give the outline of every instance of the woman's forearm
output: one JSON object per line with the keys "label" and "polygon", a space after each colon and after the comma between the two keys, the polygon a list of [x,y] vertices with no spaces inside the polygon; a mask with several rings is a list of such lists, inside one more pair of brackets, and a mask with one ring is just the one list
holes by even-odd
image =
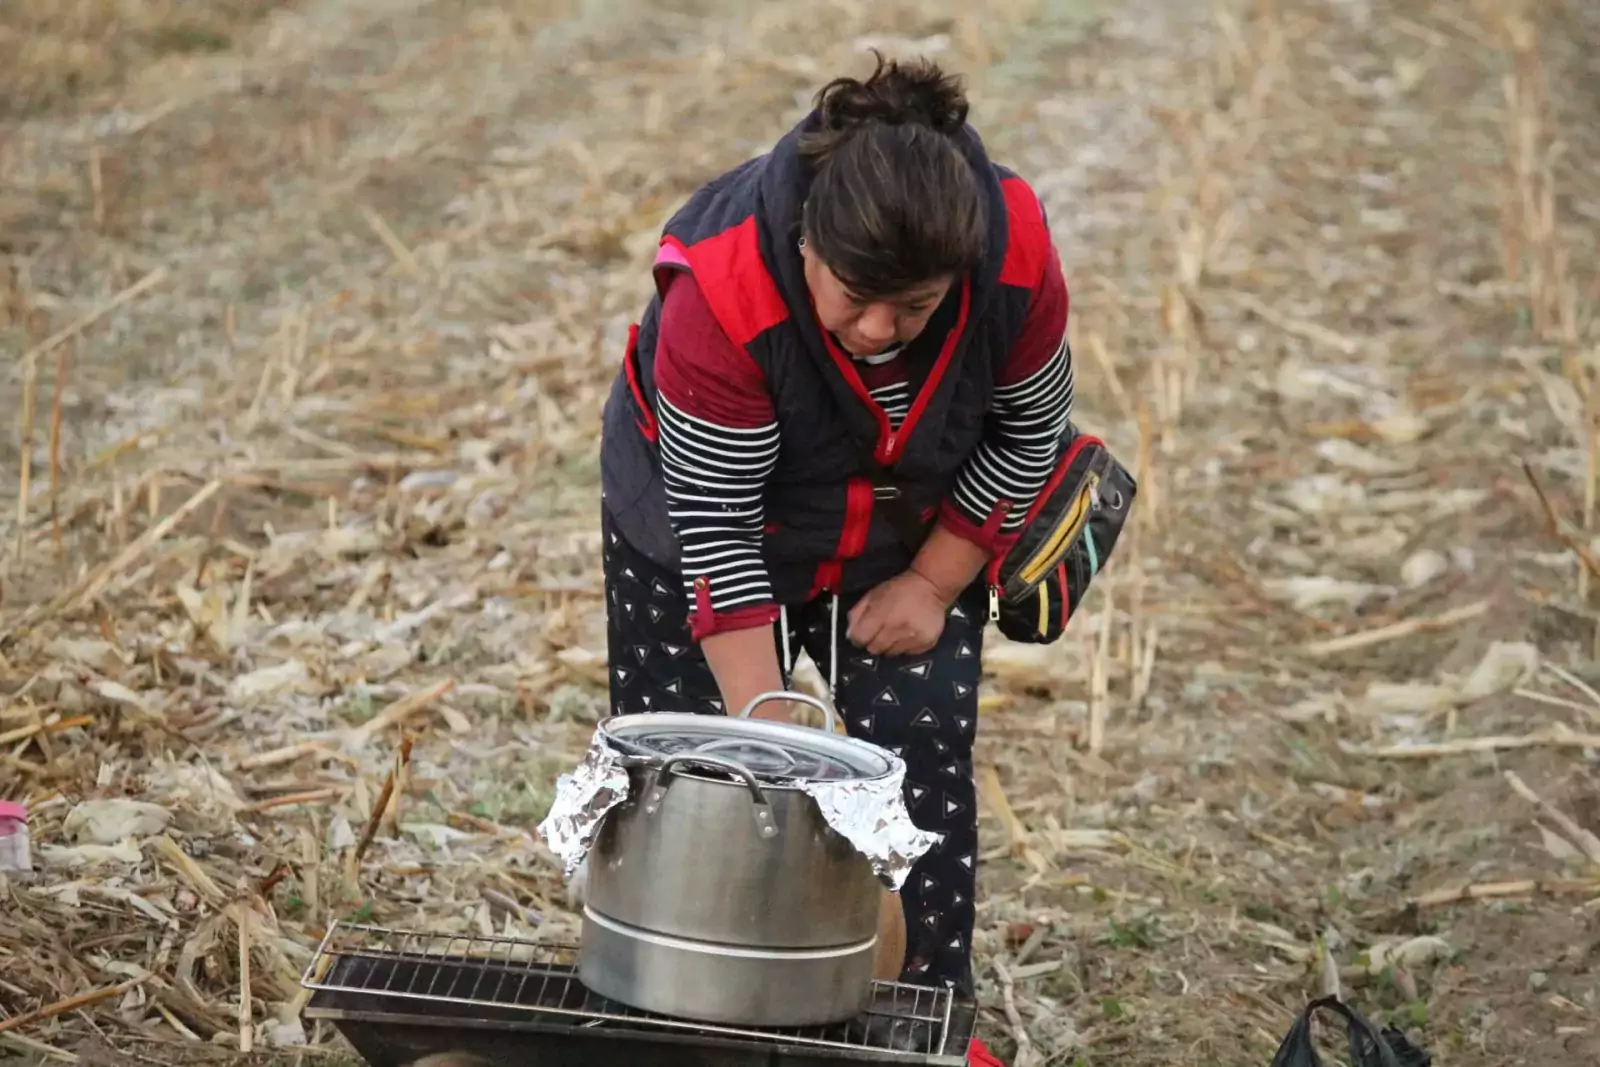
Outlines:
{"label": "woman's forearm", "polygon": [[[771,628],[765,625],[710,634],[701,640],[701,646],[723,697],[727,715],[739,715],[754,697],[784,688]],[[753,717],[788,721],[793,709],[787,702],[772,701],[755,709]]]}
{"label": "woman's forearm", "polygon": [[934,527],[909,568],[937,588],[946,605],[952,604],[980,573],[991,556],[986,550],[938,523]]}

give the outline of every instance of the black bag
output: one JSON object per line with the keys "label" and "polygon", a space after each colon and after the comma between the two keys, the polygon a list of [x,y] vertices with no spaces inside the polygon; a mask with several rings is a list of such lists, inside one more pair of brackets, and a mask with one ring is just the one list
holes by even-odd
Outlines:
{"label": "black bag", "polygon": [[1343,1016],[1346,1022],[1352,1067],[1431,1067],[1430,1053],[1415,1046],[1397,1029],[1388,1026],[1380,1032],[1366,1019],[1335,996],[1328,996],[1309,1003],[1280,1046],[1269,1067],[1323,1067],[1323,1062],[1317,1054],[1312,1036],[1312,1021],[1317,1010],[1326,1009]]}
{"label": "black bag", "polygon": [[[1027,513],[1020,538],[1010,550],[991,561],[986,574],[990,595],[989,618],[1006,637],[1024,643],[1051,644],[1061,636],[1094,579],[1105,566],[1128,519],[1138,483],[1099,437],[1079,432],[1070,422],[1060,440],[1059,461]],[[903,501],[888,472],[865,451],[862,462],[874,483],[876,496],[906,545],[916,551],[929,526]]]}
{"label": "black bag", "polygon": [[991,561],[987,573],[990,596],[990,619],[1007,638],[1023,643],[1050,644],[1060,638],[1096,576],[1105,568],[1130,514],[1138,484],[1099,437],[1079,432],[1069,424],[1058,463],[1028,512],[1020,537],[1010,550]]}

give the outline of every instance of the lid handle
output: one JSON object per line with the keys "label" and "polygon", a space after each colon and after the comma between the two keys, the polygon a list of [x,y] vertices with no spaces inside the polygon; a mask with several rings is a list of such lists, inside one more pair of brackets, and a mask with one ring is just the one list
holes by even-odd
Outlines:
{"label": "lid handle", "polygon": [[793,767],[797,761],[792,754],[780,746],[767,742],[749,738],[724,738],[707,742],[692,750],[697,754],[710,752],[733,747],[757,750],[780,759],[785,767]]}
{"label": "lid handle", "polygon": [[750,701],[740,714],[738,718],[748,718],[757,707],[765,703],[781,700],[805,704],[819,709],[824,713],[827,733],[837,733],[837,720],[834,711],[830,705],[808,694],[795,691],[774,691],[759,695]]}

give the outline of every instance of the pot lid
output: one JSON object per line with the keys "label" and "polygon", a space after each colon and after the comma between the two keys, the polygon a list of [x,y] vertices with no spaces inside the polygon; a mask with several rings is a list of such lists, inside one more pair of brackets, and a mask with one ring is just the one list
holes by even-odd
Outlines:
{"label": "pot lid", "polygon": [[870,743],[817,729],[767,720],[730,718],[726,716],[660,712],[614,716],[602,721],[600,731],[622,752],[658,764],[670,756],[697,752],[740,763],[765,784],[879,778],[893,767],[889,755]]}

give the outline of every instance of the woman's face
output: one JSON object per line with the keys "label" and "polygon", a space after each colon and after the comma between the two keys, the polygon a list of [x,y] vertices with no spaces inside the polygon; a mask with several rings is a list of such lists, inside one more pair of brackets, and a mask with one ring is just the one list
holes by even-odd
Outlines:
{"label": "woman's face", "polygon": [[835,336],[843,348],[855,356],[874,356],[894,344],[909,342],[920,333],[949,290],[952,278],[938,279],[889,298],[864,300],[850,292],[808,245],[801,248],[808,288],[821,326]]}

